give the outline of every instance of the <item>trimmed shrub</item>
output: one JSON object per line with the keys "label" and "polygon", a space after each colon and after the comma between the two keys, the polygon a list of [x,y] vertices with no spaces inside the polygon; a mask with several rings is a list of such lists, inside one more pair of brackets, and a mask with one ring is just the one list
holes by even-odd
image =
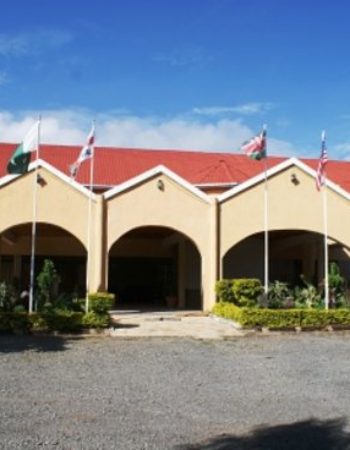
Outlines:
{"label": "trimmed shrub", "polygon": [[233,304],[226,302],[219,302],[215,304],[212,312],[217,315],[224,318],[236,321],[240,323],[241,323],[241,319],[242,309]]}
{"label": "trimmed shrub", "polygon": [[280,310],[268,309],[243,308],[241,315],[241,320],[240,322],[242,326],[251,328],[254,327],[264,327],[272,329],[287,329],[294,328],[300,325],[300,311],[291,309],[282,309]]}
{"label": "trimmed shrub", "polygon": [[234,301],[234,295],[232,290],[232,286],[233,280],[229,279],[222,279],[218,281],[217,281],[215,285],[215,290],[216,294],[220,301],[233,303]]}
{"label": "trimmed shrub", "polygon": [[42,319],[46,321],[48,329],[51,331],[70,332],[74,332],[80,330],[82,327],[82,320],[84,313],[80,312],[77,312],[62,310],[56,311],[45,314],[40,315]]}
{"label": "trimmed shrub", "polygon": [[241,307],[246,306],[254,306],[257,304],[259,296],[262,294],[263,290],[260,280],[256,279],[250,279],[223,279],[216,282],[215,290],[218,297],[220,301],[233,303]]}
{"label": "trimmed shrub", "polygon": [[108,314],[98,314],[94,312],[87,313],[62,310],[53,310],[49,312],[27,314],[29,313],[0,312],[0,332],[10,333],[13,332],[21,332],[26,333],[34,330],[68,332],[75,332],[79,331],[83,328],[105,328],[109,326],[110,322],[110,318]]}
{"label": "trimmed shrub", "polygon": [[240,308],[235,305],[227,303],[217,303],[213,309],[213,313],[225,318],[239,322],[244,327],[250,328],[259,327],[257,328],[266,327],[273,329],[292,328],[300,325],[300,311],[296,310],[277,310],[253,308],[245,308],[247,307]]}
{"label": "trimmed shrub", "polygon": [[89,294],[89,310],[97,314],[106,315],[110,309],[114,306],[115,299],[115,295],[113,293],[103,292],[99,292],[95,293]]}
{"label": "trimmed shrub", "polygon": [[263,288],[259,279],[232,279],[232,290],[234,297],[234,303],[242,307],[249,307],[257,305],[259,296],[263,293]]}
{"label": "trimmed shrub", "polygon": [[110,322],[110,318],[108,314],[97,314],[91,311],[83,315],[82,320],[82,326],[86,328],[95,328],[99,329],[102,328],[106,328],[109,326]]}
{"label": "trimmed shrub", "polygon": [[269,309],[247,308],[240,308],[231,303],[220,302],[215,305],[213,309],[213,313],[219,316],[239,322],[244,327],[250,328],[259,327],[266,327],[270,329],[288,329],[298,327],[309,328],[307,327],[323,328],[328,325],[337,325],[350,326],[350,310],[343,309],[331,310],[295,309]]}
{"label": "trimmed shrub", "polygon": [[31,328],[31,323],[29,317],[27,313],[0,312],[0,332],[22,332],[27,333]]}

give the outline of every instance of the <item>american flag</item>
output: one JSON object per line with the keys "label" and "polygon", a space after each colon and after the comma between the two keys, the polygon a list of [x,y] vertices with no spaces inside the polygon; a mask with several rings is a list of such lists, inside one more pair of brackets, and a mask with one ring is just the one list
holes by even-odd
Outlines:
{"label": "american flag", "polygon": [[70,166],[69,170],[72,178],[75,178],[82,162],[93,157],[94,150],[95,136],[95,129],[94,124],[93,124],[90,132],[87,139],[86,143],[82,149],[77,160]]}
{"label": "american flag", "polygon": [[266,128],[264,127],[260,134],[251,138],[250,140],[243,143],[240,149],[249,157],[256,160],[260,160],[266,157]]}
{"label": "american flag", "polygon": [[325,169],[328,161],[328,157],[326,145],[326,136],[324,131],[322,132],[321,143],[321,153],[317,169],[316,181],[316,185],[318,192],[325,183],[326,177]]}

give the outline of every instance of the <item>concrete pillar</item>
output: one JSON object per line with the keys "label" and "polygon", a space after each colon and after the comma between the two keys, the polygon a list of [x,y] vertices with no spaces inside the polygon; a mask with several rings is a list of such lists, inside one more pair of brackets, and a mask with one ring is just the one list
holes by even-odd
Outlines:
{"label": "concrete pillar", "polygon": [[106,251],[105,246],[106,241],[105,232],[105,224],[104,203],[102,195],[96,195],[96,199],[93,203],[91,247],[91,258],[88,257],[89,289],[90,292],[103,291],[106,289],[105,278],[105,255]]}
{"label": "concrete pillar", "polygon": [[177,260],[178,270],[177,269],[178,275],[178,284],[177,288],[178,296],[178,308],[184,308],[185,306],[186,300],[185,296],[186,292],[186,244],[185,239],[180,239],[178,245],[178,256]]}
{"label": "concrete pillar", "polygon": [[208,228],[208,243],[205,254],[202,254],[202,274],[203,296],[203,311],[210,311],[216,303],[215,284],[218,279],[219,273],[219,240],[218,231],[219,233],[218,224],[218,202],[216,198],[213,198],[210,205]]}

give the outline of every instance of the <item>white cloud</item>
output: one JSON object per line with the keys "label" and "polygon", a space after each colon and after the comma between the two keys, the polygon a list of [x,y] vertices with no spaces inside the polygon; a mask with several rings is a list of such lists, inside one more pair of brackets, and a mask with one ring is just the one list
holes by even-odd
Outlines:
{"label": "white cloud", "polygon": [[[107,113],[94,115],[89,111],[77,109],[70,110],[53,110],[42,112],[42,125],[41,130],[42,142],[60,144],[83,144],[89,131],[92,117],[96,119],[96,145],[119,147],[136,147],[143,148],[238,152],[240,145],[255,133],[239,120],[222,119],[211,123],[202,123],[193,119],[175,117],[170,119],[165,119],[150,117],[141,117],[129,115],[119,115],[115,113]],[[15,115],[5,111],[0,113],[0,134],[3,142],[19,142],[39,116],[38,112],[23,112]],[[269,138],[268,143],[269,154],[287,155],[291,156],[297,154],[290,143]]]}
{"label": "white cloud", "polygon": [[49,29],[43,29],[30,33],[6,34],[0,34],[0,55],[5,56],[20,56],[39,53],[50,49],[59,47],[70,42],[73,38],[73,35],[69,32],[63,30]]}
{"label": "white cloud", "polygon": [[192,110],[194,114],[210,116],[214,116],[226,114],[234,114],[245,115],[260,114],[268,111],[273,107],[273,103],[265,103],[253,102],[235,106],[217,106],[197,107]]}

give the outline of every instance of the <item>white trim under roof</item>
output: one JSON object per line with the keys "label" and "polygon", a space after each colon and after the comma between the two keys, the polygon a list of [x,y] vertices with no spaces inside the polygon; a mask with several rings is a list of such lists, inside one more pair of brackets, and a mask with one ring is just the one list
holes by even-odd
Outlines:
{"label": "white trim under roof", "polygon": [[132,178],[109,190],[102,195],[106,200],[116,195],[132,188],[155,176],[161,174],[165,175],[187,190],[207,203],[211,203],[210,197],[199,189],[191,184],[187,181],[163,165],[159,165],[139,175]]}
{"label": "white trim under roof", "polygon": [[[267,178],[268,178],[290,167],[295,166],[311,176],[311,177],[316,179],[317,172],[306,164],[298,159],[293,157],[276,165],[267,170]],[[265,173],[263,172],[251,178],[217,197],[220,203],[263,181],[265,178]],[[350,201],[350,193],[345,190],[338,185],[326,178],[326,186],[346,199]]]}
{"label": "white trim under roof", "polygon": [[[96,195],[90,192],[90,190],[85,187],[69,177],[59,170],[47,162],[41,159],[36,160],[30,163],[28,169],[28,173],[34,170],[38,167],[42,167],[55,176],[71,186],[80,192],[88,198],[92,195],[92,199],[96,201]],[[10,174],[0,178],[0,187],[9,183],[21,176],[21,174]]]}

